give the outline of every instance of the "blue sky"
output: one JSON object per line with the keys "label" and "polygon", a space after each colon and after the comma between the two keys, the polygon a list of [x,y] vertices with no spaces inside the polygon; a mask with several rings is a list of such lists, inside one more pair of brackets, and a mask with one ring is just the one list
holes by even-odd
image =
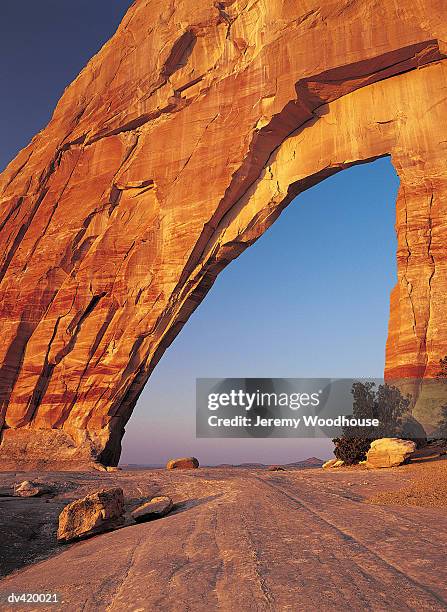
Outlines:
{"label": "blue sky", "polygon": [[[136,463],[164,463],[170,456],[195,454],[205,463],[256,461],[282,463],[313,455],[328,457],[332,447],[329,441],[280,440],[195,440],[195,377],[327,377],[382,376],[390,291],[395,282],[395,199],[399,182],[388,158],[346,170],[297,197],[262,238],[222,272],[210,292],[156,368],[126,429],[122,461]],[[0,168],[4,167],[47,121],[63,90],[114,31],[130,2],[105,0],[66,2],[44,0],[24,3],[2,2],[0,8],[0,78],[7,86],[0,100]]]}
{"label": "blue sky", "polygon": [[311,455],[329,457],[333,446],[329,441],[277,440],[195,440],[195,377],[379,377],[383,375],[385,346],[389,309],[389,295],[396,279],[395,254],[394,211],[398,180],[388,157],[372,163],[345,170],[299,196],[260,239],[222,272],[208,295],[190,319],[156,368],[127,427],[123,461],[137,462],[146,455],[156,462],[158,457],[194,453],[208,462],[256,461],[278,463],[292,461]]}

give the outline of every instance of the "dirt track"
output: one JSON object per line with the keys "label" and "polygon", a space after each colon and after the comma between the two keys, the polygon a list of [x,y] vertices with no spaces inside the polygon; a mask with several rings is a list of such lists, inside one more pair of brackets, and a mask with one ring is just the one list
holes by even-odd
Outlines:
{"label": "dirt track", "polygon": [[[19,592],[58,592],[63,600],[62,610],[85,611],[219,610],[232,611],[330,611],[350,609],[354,611],[447,610],[445,545],[447,541],[447,518],[443,509],[372,505],[364,503],[363,499],[386,488],[396,488],[404,483],[410,473],[399,468],[380,472],[307,470],[274,473],[261,470],[202,469],[194,471],[168,473],[161,470],[149,472],[126,472],[89,477],[79,485],[77,493],[94,487],[121,484],[128,498],[162,492],[172,496],[178,507],[174,513],[158,521],[127,527],[65,548],[58,554],[7,577],[0,582],[0,593]],[[35,610],[55,610],[59,606],[39,607]]]}

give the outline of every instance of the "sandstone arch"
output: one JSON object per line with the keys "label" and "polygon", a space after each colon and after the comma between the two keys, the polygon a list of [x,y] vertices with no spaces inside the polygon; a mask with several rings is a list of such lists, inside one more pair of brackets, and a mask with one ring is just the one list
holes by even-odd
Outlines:
{"label": "sandstone arch", "polygon": [[1,306],[1,456],[4,466],[19,461],[81,463],[96,459],[112,464],[117,463],[124,426],[151,371],[223,267],[257,239],[297,194],[341,169],[389,154],[402,182],[397,203],[398,283],[392,295],[386,367],[388,376],[430,376],[447,346],[444,298],[446,262],[445,235],[447,135],[446,21],[441,1],[315,0],[232,0],[197,3],[183,0],[166,7],[164,0],[136,0],[114,36],[65,91],[48,126],[33,139],[0,176]]}

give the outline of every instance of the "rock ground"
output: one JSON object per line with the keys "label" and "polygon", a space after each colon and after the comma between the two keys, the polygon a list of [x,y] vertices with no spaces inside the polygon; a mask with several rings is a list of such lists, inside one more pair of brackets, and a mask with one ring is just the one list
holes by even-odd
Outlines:
{"label": "rock ground", "polygon": [[[2,568],[9,557],[8,570],[38,558],[37,545],[25,560],[22,550],[30,545],[17,528],[19,513],[23,523],[40,519],[33,528],[37,534],[32,542],[40,542],[40,555],[51,556],[0,580],[0,594],[19,591],[60,593],[63,611],[182,610],[257,610],[332,611],[349,608],[355,610],[447,610],[447,588],[444,577],[447,518],[442,508],[399,506],[397,496],[392,506],[363,502],[392,491],[395,495],[418,479],[434,483],[445,475],[447,460],[443,459],[384,470],[342,468],[336,471],[313,469],[272,473],[265,469],[209,468],[187,471],[143,470],[112,473],[50,474],[46,477],[59,492],[53,500],[1,498],[3,532],[8,546],[2,546]],[[130,511],[146,497],[169,494],[175,505],[172,513],[159,520],[127,527],[76,544],[56,548],[52,522],[63,504],[104,486],[122,486]],[[3,491],[17,478],[12,474],[1,475]],[[428,491],[420,489],[420,502],[425,503]],[[59,606],[39,606],[36,610],[56,610]],[[24,504],[33,505],[33,512],[24,513]],[[53,549],[43,551],[50,541]]]}

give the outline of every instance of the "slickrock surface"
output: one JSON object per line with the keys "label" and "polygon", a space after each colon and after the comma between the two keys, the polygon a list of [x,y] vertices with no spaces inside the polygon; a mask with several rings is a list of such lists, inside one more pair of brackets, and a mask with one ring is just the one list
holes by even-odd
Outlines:
{"label": "slickrock surface", "polygon": [[416,442],[394,438],[381,438],[373,441],[367,454],[367,467],[378,468],[387,468],[399,466],[416,450]]}
{"label": "slickrock surface", "polygon": [[[35,610],[94,611],[99,610],[118,611],[127,610],[262,611],[299,610],[303,612],[349,610],[399,610],[444,611],[447,606],[447,587],[445,579],[445,547],[447,539],[447,519],[444,509],[390,506],[364,503],[364,499],[392,489],[396,490],[408,485],[423,466],[409,465],[384,471],[308,469],[274,473],[265,469],[203,468],[199,471],[169,471],[163,470],[71,475],[70,480],[80,488],[96,486],[122,486],[127,500],[157,494],[171,496],[177,508],[160,520],[134,525],[65,547],[53,557],[26,568],[0,581],[0,592],[58,592],[64,602],[59,608],[40,606]],[[429,464],[435,469],[447,462]],[[79,490],[70,490],[70,495],[79,495]]]}
{"label": "slickrock surface", "polygon": [[[401,181],[397,204],[398,282],[392,294],[386,372],[393,377],[430,375],[447,351],[446,282],[446,208],[447,28],[443,0],[304,0],[226,0],[222,2],[136,0],[113,37],[66,90],[48,124],[0,175],[0,360],[2,440],[0,450],[4,468],[20,463],[78,465],[95,457],[107,464],[116,464],[126,422],[151,371],[212,284],[217,274],[265,231],[297,194],[344,168],[390,154]],[[421,414],[423,424],[433,422],[434,415]]]}

